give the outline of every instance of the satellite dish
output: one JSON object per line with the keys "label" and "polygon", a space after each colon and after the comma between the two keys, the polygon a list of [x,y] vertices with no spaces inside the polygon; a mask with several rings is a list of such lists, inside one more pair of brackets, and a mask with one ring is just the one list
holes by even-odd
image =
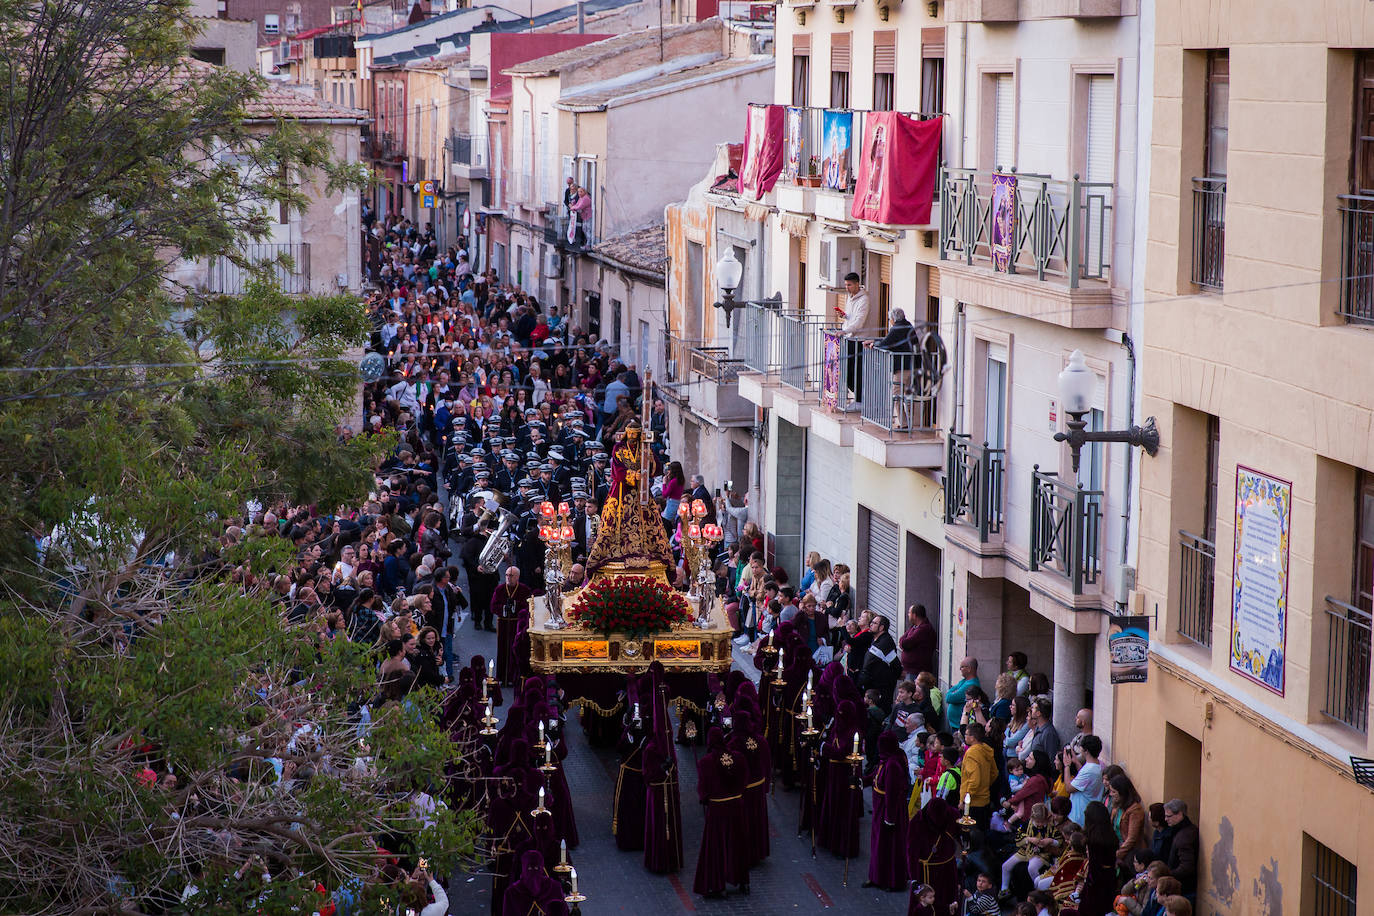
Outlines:
{"label": "satellite dish", "polygon": [[359,364],[360,374],[365,383],[371,383],[380,379],[386,370],[386,360],[380,353],[372,352],[365,355]]}

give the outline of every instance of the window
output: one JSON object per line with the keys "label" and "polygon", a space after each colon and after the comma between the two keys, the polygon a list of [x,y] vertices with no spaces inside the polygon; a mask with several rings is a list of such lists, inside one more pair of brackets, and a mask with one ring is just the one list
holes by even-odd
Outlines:
{"label": "window", "polygon": [[895,31],[874,32],[873,65],[874,76],[872,110],[890,111],[894,108],[895,82]]}
{"label": "window", "polygon": [[684,324],[682,328],[687,339],[697,339],[701,333],[701,314],[703,303],[703,289],[704,253],[702,244],[689,241],[687,245],[687,296],[683,311]]}
{"label": "window", "polygon": [[[1326,681],[1323,714],[1362,733],[1367,732],[1371,657],[1371,614],[1374,610],[1374,476],[1362,471],[1356,475],[1353,581],[1351,588],[1351,604],[1327,595]],[[1343,907],[1333,912],[1347,912]]]}
{"label": "window", "polygon": [[[1083,131],[1084,141],[1084,162],[1081,174],[1086,182],[1102,185],[1112,185],[1115,175],[1115,133],[1117,110],[1117,102],[1114,77],[1110,75],[1092,75],[1085,78]],[[1104,215],[1100,208],[1088,207],[1086,211],[1083,226],[1086,262],[1092,275],[1101,275],[1102,269],[1109,260],[1109,252],[1103,250],[1103,240],[1110,237],[1108,227],[1103,225]]]}
{"label": "window", "polygon": [[996,168],[1008,170],[1016,165],[1015,133],[1016,109],[1014,76],[1008,73],[994,75],[993,80],[993,114],[992,165]]}
{"label": "window", "polygon": [[263,29],[264,33],[270,35],[277,35],[280,31],[280,22],[278,14],[265,14]]}
{"label": "window", "polygon": [[1304,835],[1304,861],[1310,863],[1310,895],[1300,910],[1306,916],[1353,916],[1356,912],[1357,888],[1357,869],[1355,865],[1309,836]]}
{"label": "window", "polygon": [[[1103,492],[1104,474],[1103,458],[1106,443],[1092,442],[1086,444],[1080,454],[1080,465],[1078,477],[1079,483],[1085,490]],[[1094,408],[1088,413],[1086,430],[1090,432],[1105,430],[1104,413],[1101,409]]]}
{"label": "window", "polygon": [[848,109],[850,102],[850,76],[851,56],[850,33],[838,33],[831,36],[831,79],[830,108],[835,109]]}
{"label": "window", "polygon": [[1354,602],[1359,608],[1367,613],[1374,613],[1374,475],[1362,472],[1359,476],[1356,511],[1357,525],[1356,534],[1355,579],[1352,590]]}
{"label": "window", "polygon": [[944,111],[945,30],[941,28],[922,29],[921,111],[928,113],[938,113]]}
{"label": "window", "polygon": [[794,50],[792,61],[792,91],[791,98],[793,106],[806,107],[809,103],[810,55],[808,45],[806,52]]}
{"label": "window", "polygon": [[225,48],[195,48],[191,49],[192,59],[219,66],[223,66],[225,62]]}
{"label": "window", "polygon": [[541,112],[539,119],[539,148],[537,153],[539,162],[539,192],[538,201],[547,203],[553,201],[554,197],[551,164],[552,158],[557,152],[550,148],[550,117],[548,112]]}
{"label": "window", "polygon": [[984,442],[992,449],[1005,449],[1005,437],[1008,371],[1007,362],[1007,349],[1004,345],[988,344],[984,370]]}
{"label": "window", "polygon": [[1207,176],[1224,178],[1227,174],[1227,163],[1229,123],[1229,51],[1225,49],[1208,51],[1207,75],[1206,120],[1207,127],[1205,160]]}
{"label": "window", "polygon": [[612,321],[612,334],[610,340],[614,346],[619,347],[621,343],[622,319],[622,304],[620,300],[616,299],[611,299]]}

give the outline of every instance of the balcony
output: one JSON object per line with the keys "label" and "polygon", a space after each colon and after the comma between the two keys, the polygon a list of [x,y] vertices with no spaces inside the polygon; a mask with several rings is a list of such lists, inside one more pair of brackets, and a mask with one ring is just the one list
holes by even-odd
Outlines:
{"label": "balcony", "polygon": [[1211,541],[1181,529],[1178,533],[1181,553],[1180,572],[1178,634],[1210,652],[1213,640],[1212,636],[1215,586],[1215,544]]}
{"label": "balcony", "polygon": [[[962,300],[1071,328],[1102,328],[1115,326],[1119,317],[1111,295],[1110,274],[1113,239],[1114,188],[1113,184],[1055,180],[1044,176],[962,169],[945,169],[941,183],[940,200],[942,280],[948,275],[954,287],[947,292]],[[994,179],[1012,179],[1008,202],[1002,212],[1012,215],[1010,229],[994,231]]]}
{"label": "balcony", "polygon": [[977,532],[978,544],[984,545],[1001,536],[1003,525],[1003,478],[1005,467],[1005,450],[975,444],[971,436],[951,431],[947,439],[947,449],[945,485],[945,524],[961,526]]}
{"label": "balcony", "polygon": [[760,375],[743,377],[739,393],[754,404],[770,408],[793,425],[809,427],[820,437],[842,446],[853,447],[866,458],[884,467],[937,468],[943,464],[943,448],[937,427],[938,393],[943,376],[944,350],[933,325],[918,325],[908,339],[887,350],[869,341],[857,349],[838,335],[838,328],[815,316],[803,316],[766,306],[751,305],[744,310],[735,341],[735,352],[744,368]]}
{"label": "balcony", "polygon": [[1374,195],[1340,195],[1338,208],[1342,219],[1342,263],[1339,312],[1351,324],[1374,324]]}
{"label": "balcony", "polygon": [[1326,689],[1322,712],[1327,716],[1362,733],[1367,733],[1371,658],[1371,616],[1368,612],[1328,596],[1326,600],[1328,624]]}
{"label": "balcony", "polygon": [[1132,13],[1135,7],[1126,0],[946,0],[945,22],[999,23],[1055,18],[1096,19],[1101,18],[1118,18]]}
{"label": "balcony", "polygon": [[312,53],[322,67],[329,69],[347,69],[356,65],[355,36],[342,34],[316,37],[313,41]]}
{"label": "balcony", "polygon": [[674,401],[694,414],[718,427],[751,426],[755,416],[754,405],[739,395],[738,379],[743,362],[729,355],[729,348],[711,345],[708,341],[690,340],[669,336],[668,341],[667,379]]}
{"label": "balcony", "polygon": [[372,155],[374,159],[383,160],[395,160],[403,157],[404,153],[400,140],[392,131],[381,131],[373,135],[372,142]]}
{"label": "balcony", "polygon": [[1031,526],[1030,572],[1048,571],[1067,581],[1074,598],[1083,595],[1086,587],[1097,585],[1100,569],[1100,534],[1103,493],[1073,486],[1053,473],[1039,471],[1037,464],[1033,471]]}
{"label": "balcony", "polygon": [[311,291],[310,258],[310,243],[253,243],[245,246],[239,258],[218,257],[211,263],[208,278],[208,292],[235,295],[244,294],[256,270],[263,271],[274,276],[282,291],[289,294],[305,294]]}
{"label": "balcony", "polygon": [[1226,187],[1226,178],[1193,178],[1193,231],[1192,282],[1203,288],[1218,291],[1223,290]]}
{"label": "balcony", "polygon": [[484,180],[489,178],[487,138],[487,134],[471,134],[454,132],[450,136],[448,144],[451,155],[451,172],[453,177],[471,180]]}

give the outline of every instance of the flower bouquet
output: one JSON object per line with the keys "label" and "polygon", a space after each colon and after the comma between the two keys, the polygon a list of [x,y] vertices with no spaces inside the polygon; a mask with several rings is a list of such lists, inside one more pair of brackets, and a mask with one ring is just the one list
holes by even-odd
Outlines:
{"label": "flower bouquet", "polygon": [[626,576],[599,577],[583,590],[568,614],[570,620],[586,628],[610,635],[613,631],[642,636],[671,629],[675,625],[690,623],[693,615],[686,598],[661,579],[643,576]]}

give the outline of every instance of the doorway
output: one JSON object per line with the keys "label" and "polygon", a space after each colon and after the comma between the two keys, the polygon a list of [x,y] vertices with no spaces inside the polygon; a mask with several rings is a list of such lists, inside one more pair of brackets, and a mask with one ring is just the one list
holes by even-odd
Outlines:
{"label": "doorway", "polygon": [[[941,589],[942,551],[911,532],[905,532],[905,602],[907,607],[917,604],[925,605],[930,622],[935,625],[937,634],[944,631],[941,610]],[[907,625],[904,619],[902,625]]]}
{"label": "doorway", "polygon": [[1190,819],[1195,823],[1200,823],[1200,798],[1202,755],[1202,742],[1171,723],[1166,723],[1164,750],[1164,800],[1181,799],[1187,804]]}

